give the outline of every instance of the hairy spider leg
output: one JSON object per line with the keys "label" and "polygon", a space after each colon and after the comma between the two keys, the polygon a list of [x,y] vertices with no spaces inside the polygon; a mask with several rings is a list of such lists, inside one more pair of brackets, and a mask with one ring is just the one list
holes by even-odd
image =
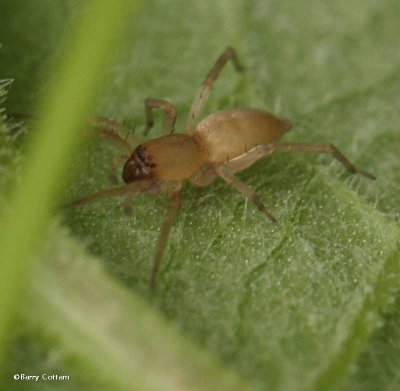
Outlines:
{"label": "hairy spider leg", "polygon": [[237,55],[236,51],[232,48],[228,47],[220,56],[210,71],[209,71],[196,95],[191,107],[188,118],[187,117],[186,130],[187,134],[192,135],[194,131],[197,120],[201,115],[205,105],[209,97],[212,88],[214,83],[228,60],[232,61],[234,66],[237,71],[242,71],[243,67],[240,62]]}
{"label": "hairy spider leg", "polygon": [[165,251],[168,241],[171,229],[175,221],[180,208],[182,203],[181,186],[179,189],[175,189],[172,194],[170,201],[170,205],[163,222],[157,245],[157,249],[153,264],[153,267],[151,277],[151,285],[152,289],[156,288],[158,273]]}
{"label": "hairy spider leg", "polygon": [[351,173],[360,175],[373,180],[377,179],[374,175],[368,172],[359,170],[349,160],[337,147],[332,144],[326,143],[322,144],[300,143],[271,143],[273,144],[262,145],[258,145],[246,153],[231,160],[229,164],[246,166],[246,161],[252,162],[276,152],[294,152],[298,151],[300,152],[323,153],[329,154],[338,161]]}
{"label": "hairy spider leg", "polygon": [[233,187],[243,196],[249,200],[270,220],[274,222],[277,220],[266,208],[255,191],[249,186],[245,183],[238,179],[230,169],[228,164],[214,168],[216,172],[222,179]]}
{"label": "hairy spider leg", "polygon": [[62,205],[62,208],[68,208],[68,207],[81,205],[83,204],[96,202],[102,199],[117,196],[128,195],[137,195],[141,193],[149,190],[156,185],[153,180],[147,180],[145,179],[143,180],[118,187],[99,191],[87,196],[83,197]]}
{"label": "hairy spider leg", "polygon": [[297,151],[317,153],[326,153],[330,154],[337,160],[351,173],[361,175],[373,180],[377,178],[369,172],[357,170],[356,168],[337,147],[332,144],[288,143],[261,145],[255,147],[246,153],[233,159],[226,163],[220,166],[215,168],[217,174],[246,198],[253,202],[259,210],[265,214],[270,220],[275,221],[274,217],[265,207],[259,198],[256,192],[243,182],[238,179],[233,173],[239,171],[243,168],[245,168],[257,160],[270,155],[275,152],[292,152]]}
{"label": "hairy spider leg", "polygon": [[[115,147],[121,151],[125,155],[130,155],[134,149],[131,145],[127,140],[122,138],[118,133],[118,131],[128,132],[126,133],[134,132],[130,128],[111,119],[105,117],[97,116],[91,118],[90,121],[93,128],[99,135],[101,138],[105,139],[111,143]],[[136,143],[139,144],[139,142]]]}
{"label": "hairy spider leg", "polygon": [[165,112],[162,133],[166,135],[174,132],[177,115],[177,111],[176,107],[167,101],[160,99],[146,99],[145,102],[146,124],[146,127],[143,133],[146,137],[154,124],[153,112],[151,111],[155,108],[161,109]]}
{"label": "hairy spider leg", "polygon": [[[114,120],[106,117],[100,116],[94,116],[89,118],[89,122],[91,126],[91,130],[97,132],[101,138],[106,139],[115,147],[119,150],[126,155],[130,155],[134,149],[127,140],[124,140],[118,133],[118,131],[126,132],[128,133],[133,131],[125,125],[121,124]],[[35,116],[31,114],[23,113],[11,113],[6,115],[16,120],[35,120]]]}

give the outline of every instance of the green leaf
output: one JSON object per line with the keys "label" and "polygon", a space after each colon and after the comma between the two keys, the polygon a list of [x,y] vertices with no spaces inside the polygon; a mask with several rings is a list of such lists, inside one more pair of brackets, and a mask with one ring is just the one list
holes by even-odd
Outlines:
{"label": "green leaf", "polygon": [[[174,232],[167,255],[156,301],[159,308],[197,341],[206,346],[250,379],[257,379],[260,384],[270,384],[276,378],[276,387],[284,389],[298,388],[300,378],[305,389],[313,388],[313,384],[321,384],[321,389],[327,389],[347,372],[359,349],[378,322],[378,311],[389,298],[391,288],[398,283],[398,233],[396,212],[398,203],[396,183],[398,158],[392,148],[395,138],[391,135],[372,135],[363,152],[355,152],[357,162],[381,177],[376,183],[367,183],[362,177],[343,181],[347,174],[335,163],[328,168],[318,164],[319,159],[302,156],[278,156],[259,163],[241,176],[255,187],[278,211],[279,223],[275,226],[269,223],[253,208],[221,184],[199,190],[188,186],[185,190],[185,205]],[[73,210],[69,220],[76,232],[90,239],[93,250],[103,258],[112,272],[146,295],[156,235],[153,228],[160,225],[163,203],[138,198],[134,205],[134,218],[121,214],[118,201],[109,200],[93,206],[85,206],[77,215]],[[343,113],[333,122],[346,134],[367,116],[365,106],[379,110],[380,95],[394,97],[399,83],[391,80],[374,94],[368,93],[350,102],[337,102],[303,118],[306,127],[303,133],[312,140],[320,137],[311,134],[314,124],[326,117],[327,111]],[[94,178],[101,160],[100,144],[87,153],[93,157],[82,181]],[[395,105],[375,117],[377,127],[385,116],[389,118],[396,112]],[[100,188],[106,186],[107,165],[100,176]],[[76,195],[88,185],[80,183]]]}
{"label": "green leaf", "polygon": [[[275,390],[333,389],[343,382],[363,349],[357,373],[343,385],[351,389],[363,386],[362,370],[382,348],[389,358],[396,350],[396,342],[379,343],[379,335],[367,346],[371,333],[381,324],[380,313],[394,297],[393,288],[399,285],[400,247],[399,235],[400,137],[398,45],[400,6],[397,1],[311,2],[237,1],[225,2],[177,2],[172,5],[157,1],[146,2],[137,23],[127,35],[124,48],[108,81],[98,113],[137,122],[138,129],[144,127],[143,100],[148,97],[165,98],[175,103],[180,114],[177,129],[182,129],[193,95],[218,54],[229,44],[237,48],[246,69],[246,75],[237,75],[229,66],[224,70],[207,106],[207,112],[234,106],[262,107],[293,120],[295,127],[285,140],[308,142],[333,142],[361,169],[371,171],[379,177],[374,183],[360,177],[350,177],[338,163],[331,163],[331,158],[298,154],[276,155],[259,162],[239,176],[254,187],[279,221],[274,226],[222,182],[201,189],[187,184],[184,190],[184,205],[173,231],[162,269],[157,294],[149,293],[148,282],[155,243],[167,202],[164,197],[155,200],[140,196],[133,202],[133,217],[123,214],[120,200],[108,200],[66,212],[66,222],[121,283],[145,298],[196,344],[202,346],[253,385]],[[79,172],[72,189],[66,189],[66,200],[109,187],[108,176],[115,150],[94,138],[92,145],[76,158],[75,172]],[[382,365],[375,365],[379,385],[396,388],[398,381],[381,359]],[[32,99],[30,93],[10,95],[9,106],[21,111]],[[25,89],[32,91],[34,86],[29,78],[18,71]],[[69,13],[53,5],[48,15]],[[43,69],[35,59],[29,60],[39,68],[33,79],[38,80]],[[394,339],[396,326],[387,326]],[[54,36],[45,41],[50,47],[54,44]],[[19,36],[24,37],[23,28],[19,27]]]}
{"label": "green leaf", "polygon": [[398,367],[400,367],[399,357],[400,349],[399,342],[400,338],[399,327],[400,322],[399,305],[399,300],[400,296],[397,292],[396,300],[391,304],[390,308],[385,315],[384,320],[380,326],[373,335],[368,345],[360,356],[357,363],[351,375],[344,384],[343,389],[356,391],[361,390],[396,390],[400,383]]}

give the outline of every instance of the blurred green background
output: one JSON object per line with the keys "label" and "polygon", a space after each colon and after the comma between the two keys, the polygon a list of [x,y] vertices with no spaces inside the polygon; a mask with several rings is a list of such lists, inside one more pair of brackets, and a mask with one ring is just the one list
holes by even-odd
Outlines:
{"label": "blurred green background", "polygon": [[[335,143],[359,168],[373,172],[379,179],[374,182],[350,176],[332,158],[292,154],[271,156],[239,175],[256,190],[279,222],[274,225],[220,181],[205,189],[184,186],[184,206],[173,230],[155,295],[149,291],[148,283],[153,254],[167,200],[139,197],[133,201],[133,216],[125,215],[117,198],[60,213],[47,237],[30,290],[9,339],[7,366],[2,369],[7,388],[18,389],[189,389],[209,389],[330,390],[392,390],[400,387],[398,286],[400,265],[399,246],[400,116],[399,112],[400,58],[398,47],[400,7],[399,1],[238,1],[168,2],[145,1],[130,22],[120,51],[113,53],[114,65],[102,82],[96,113],[145,128],[143,101],[149,97],[171,100],[178,108],[177,132],[183,132],[185,119],[197,88],[219,54],[230,44],[237,50],[247,72],[238,75],[229,64],[222,73],[205,108],[207,113],[230,107],[259,107],[291,119],[295,128],[284,140]],[[7,112],[32,112],[54,61],[63,53],[62,37],[71,35],[87,1],[3,0],[0,7],[0,79],[15,79],[3,104]],[[82,145],[62,191],[65,201],[111,186],[108,177],[115,150],[105,142],[94,138]],[[10,139],[4,126],[2,147],[10,157],[1,161],[6,189],[23,156],[24,134]],[[15,373],[38,374],[48,372],[72,375],[70,382],[14,382],[9,375]],[[157,115],[152,138],[160,134],[161,115]]]}

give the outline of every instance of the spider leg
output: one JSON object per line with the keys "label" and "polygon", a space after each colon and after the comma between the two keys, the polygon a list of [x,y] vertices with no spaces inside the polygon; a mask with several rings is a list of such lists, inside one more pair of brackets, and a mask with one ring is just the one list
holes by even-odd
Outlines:
{"label": "spider leg", "polygon": [[270,220],[275,221],[275,218],[268,212],[255,191],[246,184],[235,177],[234,173],[242,170],[261,158],[270,155],[274,152],[288,152],[299,151],[317,153],[326,153],[330,154],[341,163],[350,173],[364,176],[370,179],[377,179],[374,175],[368,172],[358,170],[345,156],[345,155],[332,144],[319,144],[297,143],[278,143],[274,144],[260,145],[255,147],[246,153],[235,158],[226,163],[214,168],[219,176],[232,186],[245,197],[252,201],[260,211],[264,213]]}
{"label": "spider leg", "polygon": [[269,155],[275,152],[296,152],[294,151],[317,153],[325,153],[330,154],[337,160],[351,173],[361,175],[373,180],[377,178],[372,174],[365,171],[358,170],[340,150],[332,144],[321,144],[299,143],[276,143],[274,144],[260,145],[247,152],[247,153],[231,160],[230,163],[234,166],[245,165],[245,161],[253,161]]}
{"label": "spider leg", "polygon": [[276,221],[275,217],[267,210],[265,206],[260,199],[256,192],[249,186],[245,183],[238,179],[234,174],[228,167],[224,166],[220,166],[215,168],[216,171],[219,176],[238,191],[241,195],[248,199],[255,204],[255,205],[261,212],[265,214],[268,219],[274,222]]}
{"label": "spider leg", "polygon": [[[91,126],[91,130],[96,131],[100,137],[109,141],[125,155],[129,155],[132,153],[133,149],[129,142],[122,138],[118,133],[118,131],[122,131],[127,133],[132,132],[132,129],[111,119],[105,117],[99,116],[95,116],[90,118],[89,122]],[[28,121],[35,120],[35,116],[31,114],[23,113],[11,113],[6,116],[17,121]],[[13,131],[18,131],[19,127],[11,129]]]}
{"label": "spider leg", "polygon": [[209,71],[196,95],[191,107],[187,120],[186,127],[186,131],[189,135],[193,134],[195,125],[197,120],[201,114],[206,103],[208,99],[212,88],[214,83],[218,77],[221,71],[229,59],[231,59],[236,70],[238,71],[242,71],[243,67],[240,62],[237,55],[236,51],[232,48],[228,47],[220,56],[217,60],[212,69]]}
{"label": "spider leg", "polygon": [[175,189],[172,194],[170,201],[170,205],[168,210],[164,218],[160,234],[157,245],[157,249],[153,264],[153,267],[151,277],[151,287],[153,290],[156,286],[158,273],[163,257],[168,241],[171,229],[175,221],[180,208],[182,203],[181,186],[179,189]]}
{"label": "spider leg", "polygon": [[122,186],[114,188],[102,190],[91,194],[87,196],[83,197],[62,205],[62,208],[65,208],[73,206],[78,206],[83,204],[88,203],[96,202],[102,199],[117,196],[121,196],[127,194],[132,195],[136,195],[143,192],[150,190],[152,187],[157,186],[152,180],[148,180],[144,179],[144,180],[139,181]]}
{"label": "spider leg", "polygon": [[163,125],[163,134],[166,135],[174,131],[175,124],[177,116],[177,111],[176,107],[167,101],[160,99],[146,99],[145,102],[146,124],[146,127],[144,131],[144,136],[147,136],[154,124],[153,111],[151,111],[155,108],[162,109],[165,113]]}
{"label": "spider leg", "polygon": [[375,181],[376,177],[372,174],[365,171],[358,170],[349,160],[337,147],[330,143],[322,144],[296,143],[284,143],[282,144],[272,144],[272,152],[288,152],[299,151],[317,153],[324,153],[331,154],[333,158],[339,161],[350,173],[355,174],[361,175]]}
{"label": "spider leg", "polygon": [[[105,117],[98,116],[90,118],[90,124],[92,125],[92,129],[98,133],[101,138],[106,139],[115,147],[121,151],[125,155],[130,155],[134,149],[128,141],[124,139],[119,135],[118,131],[126,132],[126,134],[133,133],[132,129],[111,119]],[[136,143],[139,144],[138,140]]]}

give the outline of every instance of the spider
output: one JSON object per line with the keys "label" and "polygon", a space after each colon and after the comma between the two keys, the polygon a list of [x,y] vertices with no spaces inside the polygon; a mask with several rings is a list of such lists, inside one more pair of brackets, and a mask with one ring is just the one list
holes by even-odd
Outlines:
{"label": "spider", "polygon": [[[157,245],[150,282],[152,289],[156,286],[158,273],[168,241],[171,228],[175,221],[182,202],[181,192],[183,181],[187,179],[197,186],[207,186],[219,177],[248,199],[271,221],[275,221],[274,217],[267,209],[255,191],[234,175],[249,167],[258,160],[275,152],[286,152],[299,151],[330,154],[341,163],[352,174],[359,174],[371,179],[375,179],[374,175],[364,171],[359,171],[333,144],[285,143],[277,142],[292,126],[288,120],[279,118],[263,110],[248,108],[239,108],[216,111],[198,122],[213,86],[225,64],[231,60],[237,72],[244,70],[235,50],[229,46],[220,56],[205,78],[193,102],[187,120],[185,134],[173,134],[178,111],[173,104],[161,99],[149,99],[145,100],[146,125],[143,135],[147,135],[153,126],[153,109],[160,109],[164,111],[163,136],[143,143],[134,148],[114,131],[97,128],[103,138],[107,138],[122,151],[122,155],[118,156],[114,163],[114,167],[125,159],[122,175],[125,186],[103,190],[71,202],[65,206],[75,206],[100,200],[105,197],[126,195],[130,199],[137,194],[145,192],[155,195],[166,193],[170,194],[170,205],[163,222]],[[109,121],[108,126],[116,125]]]}

